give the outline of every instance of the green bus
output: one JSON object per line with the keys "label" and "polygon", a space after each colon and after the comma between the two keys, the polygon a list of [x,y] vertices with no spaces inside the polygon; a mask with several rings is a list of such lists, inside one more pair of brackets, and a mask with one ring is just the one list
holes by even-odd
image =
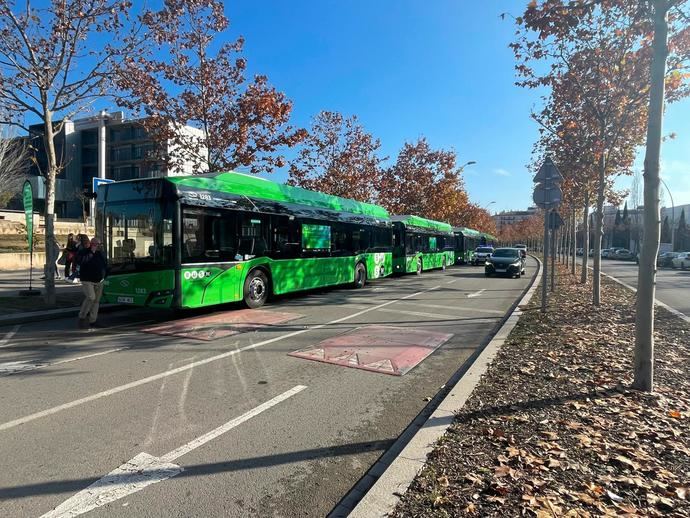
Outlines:
{"label": "green bus", "polygon": [[471,264],[473,259],[475,248],[480,245],[482,238],[484,234],[476,230],[464,227],[453,227],[453,232],[455,236],[455,264]]}
{"label": "green bus", "polygon": [[384,277],[392,274],[392,224],[387,211],[382,207],[285,185],[241,173],[226,172],[199,175],[121,181],[100,186],[97,203],[97,234],[101,237],[108,261],[108,274],[104,288],[103,302],[167,308],[192,308],[241,301],[251,308],[262,306],[270,295],[344,284],[359,288],[369,279]]}
{"label": "green bus", "polygon": [[448,224],[411,215],[404,216],[393,216],[391,219],[393,223],[393,272],[397,274],[410,273],[420,274],[425,270],[440,268],[444,269],[455,262],[455,241],[452,227]]}

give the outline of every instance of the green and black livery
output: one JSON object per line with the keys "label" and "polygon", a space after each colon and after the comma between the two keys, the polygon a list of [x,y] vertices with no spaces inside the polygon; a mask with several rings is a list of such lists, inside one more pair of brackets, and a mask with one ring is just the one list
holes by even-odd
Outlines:
{"label": "green and black livery", "polygon": [[393,272],[397,274],[410,273],[420,274],[424,271],[439,268],[443,269],[455,263],[455,238],[451,226],[446,223],[409,215],[405,216],[393,216],[391,219],[393,223]]}
{"label": "green and black livery", "polygon": [[102,238],[109,263],[109,273],[104,291],[104,302],[173,308],[192,308],[241,301],[251,308],[261,306],[269,295],[343,284],[362,287],[368,279],[384,277],[392,273],[392,224],[387,212],[383,207],[276,183],[259,177],[232,172],[135,180],[102,185],[98,192],[97,232]]}

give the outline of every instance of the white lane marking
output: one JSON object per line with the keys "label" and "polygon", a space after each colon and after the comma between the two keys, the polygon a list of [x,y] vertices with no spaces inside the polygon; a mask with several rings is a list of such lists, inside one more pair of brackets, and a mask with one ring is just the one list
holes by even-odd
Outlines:
{"label": "white lane marking", "polygon": [[[433,313],[419,312],[402,310],[390,309],[380,309],[380,311],[407,315],[431,318],[456,320],[456,319],[464,318],[458,315],[453,315]],[[490,317],[478,317],[474,320],[495,319],[499,317]]]}
{"label": "white lane marking", "polygon": [[0,341],[0,348],[7,347],[12,344],[9,344],[9,340],[16,334],[21,326],[20,324],[17,324],[8,332],[5,335]]}
{"label": "white lane marking", "polygon": [[441,305],[428,304],[413,302],[415,307],[422,307],[436,309],[454,310],[476,312],[485,313],[489,313],[503,315],[507,312],[505,311],[496,310],[490,309],[474,308],[449,305],[445,306]]}
{"label": "white lane marking", "polygon": [[472,293],[465,295],[469,298],[473,298],[481,295],[487,289],[482,289],[478,291],[473,293]]}
{"label": "white lane marking", "polygon": [[378,305],[326,323],[299,330],[220,354],[147,377],[60,405],[0,424],[0,431],[4,431],[29,422],[93,401],[106,397],[161,379],[213,362],[272,343],[280,341],[312,331],[349,320],[370,312],[406,299],[414,297],[439,288],[439,285],[428,289],[413,293],[399,299],[389,301]]}
{"label": "white lane marking", "polygon": [[32,363],[28,361],[20,361],[0,363],[0,376],[24,372],[72,362],[94,357],[112,353],[113,352],[129,349],[129,347],[122,347],[76,357],[49,363]]}
{"label": "white lane marking", "polygon": [[454,283],[458,281],[458,279],[452,279],[454,280],[447,281],[446,284],[450,284]]}
{"label": "white lane marking", "polygon": [[172,462],[177,459],[293,396],[307,388],[306,386],[298,385],[232,420],[160,457],[156,457],[143,452],[133,458],[64,502],[50,512],[44,514],[41,518],[64,518],[77,516],[142,490],[146,487],[175,476],[185,470]]}

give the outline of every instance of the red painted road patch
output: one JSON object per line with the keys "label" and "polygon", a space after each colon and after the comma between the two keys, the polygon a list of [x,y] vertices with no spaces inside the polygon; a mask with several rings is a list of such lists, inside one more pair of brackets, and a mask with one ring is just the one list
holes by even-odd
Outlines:
{"label": "red painted road patch", "polygon": [[209,341],[249,331],[276,325],[300,318],[303,315],[281,312],[247,309],[217,313],[210,315],[186,318],[142,329],[141,332],[163,335],[167,335]]}
{"label": "red painted road patch", "polygon": [[290,353],[290,356],[399,376],[403,375],[412,369],[453,336],[452,334],[398,327],[373,325],[358,328],[348,333],[325,340],[314,346]]}

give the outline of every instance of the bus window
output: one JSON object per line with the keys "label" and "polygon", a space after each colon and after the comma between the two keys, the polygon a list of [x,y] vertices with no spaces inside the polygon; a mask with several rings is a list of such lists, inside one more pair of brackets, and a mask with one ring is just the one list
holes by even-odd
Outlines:
{"label": "bus window", "polygon": [[184,209],[183,214],[182,263],[228,261],[234,260],[236,253],[236,217],[234,213],[229,211],[213,211],[196,209]]}
{"label": "bus window", "polygon": [[430,236],[428,239],[428,249],[430,252],[434,252],[438,250],[437,246],[437,242],[438,238],[435,236]]}
{"label": "bus window", "polygon": [[279,259],[296,258],[300,256],[301,246],[298,229],[298,223],[290,219],[286,216],[273,216],[272,221],[273,234],[272,251],[273,257]]}
{"label": "bus window", "polygon": [[364,252],[370,248],[370,230],[366,228],[356,227],[355,228],[352,233],[352,249],[355,254]]}
{"label": "bus window", "polygon": [[302,251],[307,253],[320,252],[330,252],[331,246],[331,225],[313,224],[306,224],[306,223],[302,225]]}
{"label": "bus window", "polygon": [[332,225],[331,240],[331,256],[344,256],[351,255],[351,244],[349,226],[343,223],[335,223]]}
{"label": "bus window", "polygon": [[267,255],[269,249],[265,234],[265,230],[267,226],[266,217],[261,215],[253,214],[243,214],[241,221],[241,233],[237,248],[237,254],[244,259]]}

